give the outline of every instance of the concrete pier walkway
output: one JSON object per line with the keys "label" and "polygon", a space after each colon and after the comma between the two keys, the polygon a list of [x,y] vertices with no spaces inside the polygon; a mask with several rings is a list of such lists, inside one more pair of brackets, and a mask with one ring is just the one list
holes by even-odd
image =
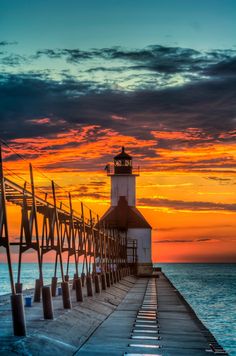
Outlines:
{"label": "concrete pier walkway", "polygon": [[[220,347],[210,332],[204,326],[196,316],[194,312],[174,287],[162,273],[159,273],[159,278],[146,278],[138,279],[136,283],[132,288],[118,307],[102,324],[76,354],[81,356],[88,355],[126,355],[128,356],[149,355],[178,356],[176,355],[191,356],[206,356],[208,353],[228,355]],[[214,353],[210,346],[210,342],[218,348],[218,352]]]}
{"label": "concrete pier walkway", "polygon": [[42,307],[40,303],[34,303],[33,308],[26,308],[26,313],[28,336],[23,338],[12,337],[10,307],[7,302],[0,303],[0,355],[62,355],[66,356],[75,355],[118,355],[136,356],[140,355],[187,356],[201,356],[209,353],[214,354],[213,349],[215,347],[215,354],[221,354],[228,355],[220,347],[212,335],[203,325],[183,298],[166,277],[160,272],[157,278],[143,278],[127,277],[100,294],[85,298],[83,303],[76,302],[74,292],[72,290],[72,299],[73,309],[68,311],[62,308],[61,297],[54,298],[55,319],[51,321],[42,320]]}

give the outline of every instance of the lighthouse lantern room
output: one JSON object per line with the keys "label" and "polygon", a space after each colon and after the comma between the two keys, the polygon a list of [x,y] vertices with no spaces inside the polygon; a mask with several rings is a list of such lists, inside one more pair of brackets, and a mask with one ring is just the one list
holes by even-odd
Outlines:
{"label": "lighthouse lantern room", "polygon": [[117,228],[120,232],[120,234],[126,234],[128,242],[137,241],[137,254],[138,262],[137,271],[139,275],[144,275],[152,273],[151,242],[151,232],[152,228],[141,213],[136,207],[136,177],[139,176],[139,169],[133,168],[132,158],[129,154],[125,152],[125,148],[123,146],[120,153],[114,157],[113,166],[107,165],[107,173],[111,178],[111,206],[101,219],[112,227]]}

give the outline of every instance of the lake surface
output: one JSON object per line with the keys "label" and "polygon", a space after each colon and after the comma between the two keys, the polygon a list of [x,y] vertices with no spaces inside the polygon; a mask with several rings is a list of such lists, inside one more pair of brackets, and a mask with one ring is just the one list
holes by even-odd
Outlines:
{"label": "lake surface", "polygon": [[236,264],[157,264],[162,267],[163,271],[193,308],[201,320],[215,336],[219,342],[230,355],[236,356]]}

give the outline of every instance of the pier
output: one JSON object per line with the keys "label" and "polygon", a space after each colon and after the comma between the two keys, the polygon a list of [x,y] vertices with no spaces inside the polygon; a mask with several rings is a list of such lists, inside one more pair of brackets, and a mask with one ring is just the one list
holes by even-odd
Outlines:
{"label": "pier", "polygon": [[98,294],[94,293],[93,297],[87,297],[87,289],[83,286],[83,302],[76,302],[76,294],[71,283],[71,298],[73,309],[68,310],[62,309],[60,296],[54,297],[54,320],[44,320],[42,316],[42,309],[39,303],[33,303],[32,307],[26,309],[27,337],[12,337],[11,317],[9,299],[1,296],[0,311],[0,355],[57,355],[61,354],[68,355],[118,355],[160,355],[167,356],[186,355],[201,356],[210,354],[227,355],[210,332],[201,322],[188,304],[163,273],[159,273],[153,277],[138,278],[134,276],[123,277],[120,281]]}

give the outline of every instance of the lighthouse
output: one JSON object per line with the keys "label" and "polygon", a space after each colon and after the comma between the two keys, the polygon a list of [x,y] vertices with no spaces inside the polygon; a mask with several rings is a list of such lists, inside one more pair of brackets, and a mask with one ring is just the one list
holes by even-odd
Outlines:
{"label": "lighthouse", "polygon": [[123,146],[120,153],[113,158],[113,165],[106,165],[107,174],[111,180],[111,205],[107,212],[102,216],[101,221],[103,221],[110,226],[119,230],[119,233],[126,236],[128,244],[137,243],[137,271],[138,275],[150,275],[152,271],[151,242],[151,236],[152,228],[150,225],[141,213],[136,207],[136,179],[139,175],[139,169],[135,169],[133,166],[133,158],[126,152]]}

